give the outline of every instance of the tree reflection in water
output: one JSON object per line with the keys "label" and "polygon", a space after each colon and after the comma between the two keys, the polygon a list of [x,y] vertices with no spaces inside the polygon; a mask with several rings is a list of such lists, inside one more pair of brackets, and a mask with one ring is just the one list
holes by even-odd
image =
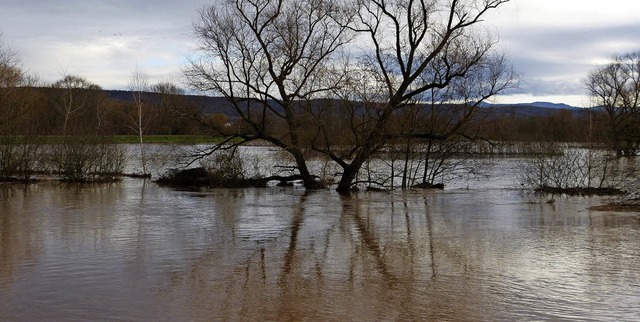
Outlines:
{"label": "tree reflection in water", "polygon": [[[19,270],[33,266],[33,262],[37,259],[42,247],[41,235],[32,232],[38,232],[38,219],[30,216],[25,216],[21,215],[21,209],[27,208],[26,202],[27,196],[31,193],[29,185],[0,185],[0,295],[5,288],[9,286],[12,280]],[[20,264],[22,268],[18,267]]]}
{"label": "tree reflection in water", "polygon": [[604,213],[587,210],[597,199],[572,197],[558,199],[550,206],[544,197],[524,197],[513,190],[365,193],[344,197],[332,191],[306,192],[289,188],[257,189],[218,189],[193,192],[172,190],[131,180],[119,185],[75,187],[43,184],[0,188],[0,320],[111,320],[354,320],[550,320],[585,316],[605,320],[626,320],[640,311],[627,303],[638,303],[640,271],[640,221],[637,214]]}
{"label": "tree reflection in water", "polygon": [[[446,273],[471,267],[460,245],[434,241],[433,221],[425,198],[396,200],[403,197],[364,194],[348,197],[326,192],[297,193],[285,204],[280,201],[278,217],[289,219],[289,224],[281,229],[280,234],[269,240],[252,240],[248,238],[218,238],[216,247],[193,261],[189,269],[171,274],[169,288],[162,291],[162,297],[185,298],[169,310],[181,308],[190,319],[229,319],[246,318],[286,320],[315,319],[409,319],[437,318],[462,319],[486,317],[486,312],[468,312],[462,309],[465,302],[490,301],[488,296],[476,293],[482,290],[462,277]],[[224,205],[234,199],[222,194],[214,203]],[[439,226],[437,232],[447,236],[446,226]],[[338,212],[333,201],[341,204]],[[437,258],[443,261],[443,265],[436,265]],[[242,218],[236,218],[235,224],[242,222]],[[225,217],[224,223],[234,225]],[[246,210],[246,205],[237,207]]]}

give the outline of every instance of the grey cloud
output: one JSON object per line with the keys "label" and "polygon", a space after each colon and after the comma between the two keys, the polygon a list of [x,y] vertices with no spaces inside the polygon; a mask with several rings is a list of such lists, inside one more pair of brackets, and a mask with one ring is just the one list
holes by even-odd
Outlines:
{"label": "grey cloud", "polygon": [[[640,48],[631,48],[640,44],[640,23],[636,24],[604,27],[550,28],[541,27],[533,30],[519,28],[501,31],[503,45],[510,49],[515,55],[529,57],[534,56],[551,61],[557,60],[557,56],[572,57],[584,60],[596,58],[605,58],[620,53],[615,50],[631,50]],[[621,48],[611,48],[612,44],[618,44]]]}
{"label": "grey cloud", "polygon": [[52,81],[60,77],[61,72],[77,73],[105,87],[126,86],[131,71],[139,64],[143,68],[149,65],[149,73],[156,72],[158,77],[178,73],[184,60],[184,56],[188,54],[192,46],[189,34],[191,22],[199,7],[212,1],[202,0],[170,1],[165,0],[155,1],[83,1],[77,0],[43,1],[24,0],[20,1],[0,0],[3,18],[0,22],[0,28],[3,32],[5,41],[20,53],[26,68],[38,74],[46,81]]}
{"label": "grey cloud", "polygon": [[581,80],[554,80],[532,79],[526,79],[520,84],[519,88],[507,91],[503,94],[528,94],[536,96],[544,96],[553,95],[557,96],[564,95],[585,95],[585,90]]}
{"label": "grey cloud", "polygon": [[578,26],[569,28],[547,27],[543,25],[535,29],[519,28],[513,28],[500,31],[501,35],[500,46],[506,50],[516,68],[523,76],[523,81],[521,87],[513,93],[527,93],[535,95],[582,95],[586,93],[581,82],[598,63],[616,54],[639,49],[640,41],[640,23],[634,24],[601,27],[595,26],[590,27]]}
{"label": "grey cloud", "polygon": [[0,5],[3,9],[3,18],[0,25],[6,31],[11,30],[11,34],[17,38],[22,37],[47,36],[59,38],[82,38],[94,36],[99,31],[106,35],[121,34],[125,32],[145,31],[181,33],[188,29],[197,9],[209,1],[201,0],[179,1],[23,1],[14,1],[0,0]]}

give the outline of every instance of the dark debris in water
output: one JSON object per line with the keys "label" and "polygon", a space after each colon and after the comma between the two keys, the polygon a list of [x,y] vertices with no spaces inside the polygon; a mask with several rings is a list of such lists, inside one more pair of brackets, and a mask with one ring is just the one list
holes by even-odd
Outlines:
{"label": "dark debris in water", "polygon": [[211,172],[202,167],[179,170],[175,168],[155,181],[160,185],[178,188],[194,187],[229,188],[262,187],[267,187],[268,181],[279,181],[278,185],[283,186],[287,185],[293,181],[302,179],[300,175],[282,176],[273,176],[257,178],[228,178],[223,172]]}
{"label": "dark debris in water", "polygon": [[599,211],[623,212],[640,212],[640,204],[638,203],[612,203],[612,204],[593,206],[589,208],[590,210]]}
{"label": "dark debris in water", "polygon": [[437,183],[433,184],[425,182],[419,184],[417,184],[411,187],[418,189],[444,189],[445,186],[444,183]]}

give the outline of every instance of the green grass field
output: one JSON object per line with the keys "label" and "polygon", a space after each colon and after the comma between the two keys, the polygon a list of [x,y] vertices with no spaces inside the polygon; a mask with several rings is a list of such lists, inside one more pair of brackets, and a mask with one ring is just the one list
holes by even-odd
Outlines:
{"label": "green grass field", "polygon": [[[142,138],[144,143],[155,144],[194,144],[217,143],[221,142],[225,138],[203,135],[146,135]],[[66,137],[60,136],[40,136],[34,137],[13,136],[9,137],[0,137],[0,144],[5,143],[11,144],[22,143],[53,144],[61,143],[67,140],[82,142],[87,140],[91,141],[97,138],[93,137],[80,137],[70,136]],[[109,142],[119,144],[135,144],[139,143],[139,137],[135,135],[116,135],[112,136],[101,137]]]}
{"label": "green grass field", "polygon": [[[213,143],[217,143],[223,140],[223,138],[203,135],[149,135],[143,137],[144,143],[165,144],[194,144]],[[118,135],[113,137],[115,143],[128,144],[134,144],[139,143],[139,137],[135,135]]]}

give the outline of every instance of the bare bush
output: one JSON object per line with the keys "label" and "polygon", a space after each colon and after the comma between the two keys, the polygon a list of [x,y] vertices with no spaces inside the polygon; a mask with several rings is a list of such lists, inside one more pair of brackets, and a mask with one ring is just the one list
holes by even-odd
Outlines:
{"label": "bare bush", "polygon": [[560,149],[556,144],[550,143],[545,146],[540,146],[550,153],[541,152],[534,157],[530,158],[523,162],[520,180],[522,184],[542,192],[598,193],[603,191],[620,192],[628,183],[629,179],[636,175],[628,171],[637,172],[633,169],[620,166],[620,160],[602,150],[583,148],[567,148],[561,149],[562,153],[554,153]]}
{"label": "bare bush", "polygon": [[217,152],[208,159],[201,160],[201,163],[209,174],[211,180],[222,182],[231,181],[237,181],[246,179],[247,175],[246,174],[244,162],[240,156],[238,150],[234,148],[235,149],[221,150]]}
{"label": "bare bush", "polygon": [[126,162],[125,151],[123,146],[111,143],[106,139],[99,137],[78,137],[76,138],[66,138],[63,143],[52,145],[49,157],[50,165],[53,172],[62,176],[62,180],[78,182],[107,180],[116,175],[122,174]]}
{"label": "bare bush", "polygon": [[436,188],[442,188],[446,183],[459,178],[473,178],[482,176],[489,163],[487,160],[475,158],[473,152],[474,143],[462,138],[451,137],[444,140],[421,140],[405,141],[392,145],[379,152],[364,165],[362,173],[357,179],[357,183],[366,183],[371,185],[384,187],[386,189]]}
{"label": "bare bush", "polygon": [[32,144],[25,142],[26,138],[21,142],[17,142],[16,138],[8,137],[10,138],[5,137],[0,144],[0,180],[10,180],[14,179],[23,180],[29,180],[31,176],[36,170],[40,160],[41,152],[40,146],[36,144]]}

